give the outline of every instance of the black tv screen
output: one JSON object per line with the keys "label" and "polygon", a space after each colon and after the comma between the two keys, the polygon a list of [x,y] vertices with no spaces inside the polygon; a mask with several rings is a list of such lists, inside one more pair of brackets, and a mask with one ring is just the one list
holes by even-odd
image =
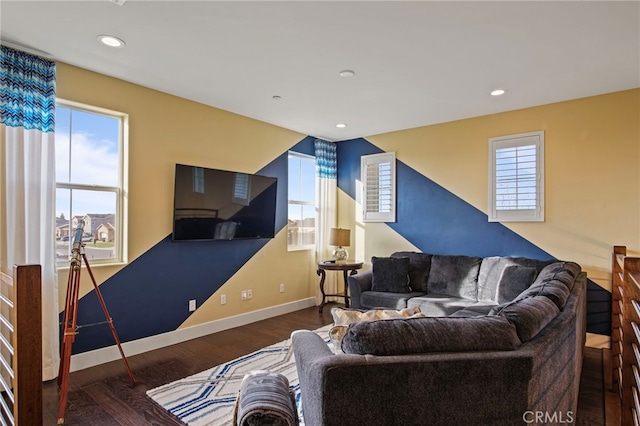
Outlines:
{"label": "black tv screen", "polygon": [[196,240],[227,240],[251,238],[273,238],[275,234],[275,224],[277,189],[277,178],[251,174],[176,164],[175,175],[173,241]]}

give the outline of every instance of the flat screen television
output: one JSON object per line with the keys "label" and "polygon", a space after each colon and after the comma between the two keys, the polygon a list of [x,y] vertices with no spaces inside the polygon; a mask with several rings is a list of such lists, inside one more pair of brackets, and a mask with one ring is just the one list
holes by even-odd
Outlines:
{"label": "flat screen television", "polygon": [[275,234],[275,221],[277,197],[277,178],[237,172],[176,164],[175,173],[173,236],[173,241],[198,240],[228,240],[254,238],[273,238]]}

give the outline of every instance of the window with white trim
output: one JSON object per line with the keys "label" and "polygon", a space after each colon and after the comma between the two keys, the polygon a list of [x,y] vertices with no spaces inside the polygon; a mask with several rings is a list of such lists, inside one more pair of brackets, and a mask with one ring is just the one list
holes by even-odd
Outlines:
{"label": "window with white trim", "polygon": [[295,152],[289,150],[288,157],[288,237],[288,250],[306,250],[315,249],[316,221],[316,172],[315,157]]}
{"label": "window with white trim", "polygon": [[544,222],[544,131],[498,137],[489,139],[489,209],[488,216],[490,222],[525,221]]}
{"label": "window with white trim", "polygon": [[363,191],[362,205],[364,222],[396,222],[396,183],[395,160],[395,152],[367,155],[361,157],[361,175]]}
{"label": "window with white trim", "polygon": [[93,264],[121,262],[126,261],[125,249],[126,181],[126,146],[128,123],[128,116],[123,113],[67,101],[58,100],[56,104],[55,142],[56,158],[56,258],[59,267],[68,266],[75,232],[81,221],[84,221],[82,237],[87,258]]}

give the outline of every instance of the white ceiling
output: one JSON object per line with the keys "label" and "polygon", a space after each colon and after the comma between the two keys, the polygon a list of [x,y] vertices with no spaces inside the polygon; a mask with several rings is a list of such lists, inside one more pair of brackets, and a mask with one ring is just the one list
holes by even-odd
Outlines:
{"label": "white ceiling", "polygon": [[[122,7],[109,0],[83,1],[1,1],[0,6],[0,31],[3,42],[45,52],[51,58],[310,135],[337,141],[628,89],[640,87],[640,1],[497,2],[309,1],[127,1]],[[113,34],[126,41],[126,48],[112,50],[98,43],[96,35]],[[495,88],[506,88],[508,93],[498,98],[488,95]],[[355,77],[343,78],[337,74],[344,69],[355,70]],[[341,122],[349,124],[342,130],[334,126]]]}

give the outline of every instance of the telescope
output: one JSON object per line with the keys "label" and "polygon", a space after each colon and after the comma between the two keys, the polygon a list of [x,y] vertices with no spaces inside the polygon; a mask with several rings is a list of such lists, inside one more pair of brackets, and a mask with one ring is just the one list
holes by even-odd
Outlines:
{"label": "telescope", "polygon": [[86,256],[83,250],[84,244],[82,240],[85,222],[80,219],[74,233],[65,305],[63,327],[63,336],[61,350],[61,358],[57,381],[59,388],[58,426],[64,424],[68,394],[70,363],[72,351],[72,345],[78,333],[77,317],[81,269],[83,260],[93,284],[94,290],[104,313],[106,322],[109,326],[126,368],[131,384],[135,386],[135,381],[111,318]]}
{"label": "telescope", "polygon": [[81,250],[83,246],[82,238],[84,231],[84,226],[85,222],[79,219],[77,227],[75,230],[74,235],[72,246],[71,266],[74,270],[81,267]]}

